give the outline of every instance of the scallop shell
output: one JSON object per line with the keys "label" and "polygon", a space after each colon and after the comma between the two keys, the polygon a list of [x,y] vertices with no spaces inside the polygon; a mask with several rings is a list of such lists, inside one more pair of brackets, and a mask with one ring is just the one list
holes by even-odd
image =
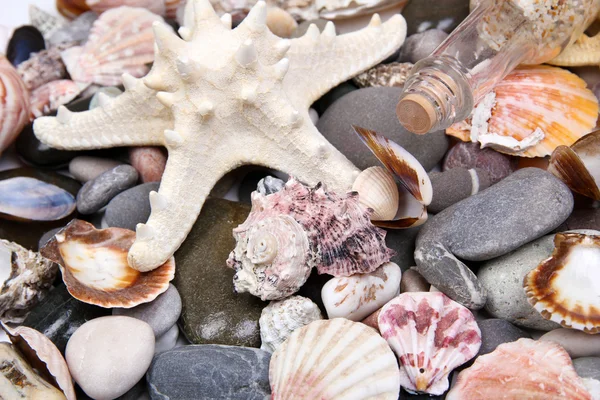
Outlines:
{"label": "scallop shell", "polygon": [[0,154],[13,142],[29,120],[29,94],[24,84],[16,70],[4,56],[0,53]]}
{"label": "scallop shell", "polygon": [[234,286],[237,292],[247,291],[263,300],[274,300],[286,297],[296,292],[305,282],[315,265],[320,274],[326,273],[336,276],[347,276],[357,273],[369,273],[391,258],[393,252],[384,245],[386,232],[372,225],[369,220],[369,212],[360,205],[356,191],[343,196],[327,191],[319,184],[312,189],[291,178],[280,192],[265,196],[257,192],[252,192],[252,209],[246,221],[232,231],[237,243],[227,262],[229,266],[235,269]]}
{"label": "scallop shell", "polygon": [[374,211],[371,216],[371,221],[384,220],[392,220],[396,215],[399,203],[399,194],[394,177],[385,169],[377,166],[368,168],[360,173],[352,186],[352,190],[359,193],[359,202],[366,208],[370,208]]}
{"label": "scallop shell", "polygon": [[272,394],[270,399],[321,400],[368,399],[397,400],[400,391],[398,366],[395,357],[386,342],[372,329],[362,324],[337,317],[337,319],[315,321],[295,331],[273,354],[270,361],[269,378]]}
{"label": "scallop shell", "polygon": [[545,260],[528,274],[524,280],[524,285],[529,301],[544,318],[559,323],[565,327],[581,330],[590,333],[600,333],[600,236],[572,233],[558,233],[554,238],[555,248],[551,257]]}
{"label": "scallop shell", "polygon": [[140,304],[149,302],[168,289],[170,281],[174,278],[175,262],[172,257],[163,265],[149,272],[140,272],[129,267],[127,260],[127,254],[135,238],[135,232],[119,228],[110,228],[98,230],[90,223],[75,219],[50,239],[40,251],[43,256],[59,264],[65,285],[72,296],[81,301],[107,308],[117,307],[130,308]]}
{"label": "scallop shell", "polygon": [[75,210],[76,204],[75,198],[68,192],[63,189],[51,184],[29,177],[16,177],[0,181],[0,218],[4,213],[4,216],[13,219],[19,219],[33,221],[54,221],[59,220],[69,215]]}
{"label": "scallop shell", "polygon": [[13,329],[3,324],[2,327],[5,330],[14,346],[19,349],[32,366],[37,370],[44,379],[62,391],[67,400],[76,400],[76,398],[71,376],[65,360],[56,346],[46,336],[34,329],[25,326],[21,326]]}
{"label": "scallop shell", "polygon": [[94,83],[106,86],[115,86],[121,84],[121,75],[126,72],[135,77],[143,77],[150,69],[145,65],[154,61],[154,39],[152,27],[152,23],[156,21],[164,22],[161,17],[145,9],[126,7],[118,7],[104,12],[94,23],[87,42],[82,46],[76,46],[63,51],[61,55],[72,80],[80,82]]}
{"label": "scallop shell", "polygon": [[88,83],[75,82],[71,80],[57,80],[45,84],[31,92],[30,98],[31,110],[32,115],[36,118],[48,114],[53,111],[57,110],[59,106],[69,103],[79,95],[84,90],[90,85]]}
{"label": "scallop shell", "polygon": [[490,147],[500,152],[523,157],[543,157],[551,154],[556,147],[562,145],[570,145],[595,127],[598,116],[598,101],[593,93],[586,87],[586,83],[576,75],[566,70],[548,66],[520,66],[510,73],[475,107],[472,117],[447,129],[445,133],[465,141],[479,142],[482,147]]}
{"label": "scallop shell", "polygon": [[17,70],[27,89],[31,91],[41,86],[46,83],[65,78],[67,75],[66,69],[61,57],[60,53],[70,47],[70,45],[59,45],[32,55],[29,59],[18,65]]}
{"label": "scallop shell", "polygon": [[400,364],[400,383],[408,392],[423,392],[432,395],[442,395],[449,387],[448,375],[452,370],[468,361],[476,355],[481,345],[481,334],[473,315],[468,309],[452,300],[440,292],[406,292],[386,304],[378,315],[378,326],[382,336],[387,341],[398,357]]}
{"label": "scallop shell", "polygon": [[261,349],[273,353],[295,330],[304,326],[314,321],[323,319],[320,311],[317,305],[309,299],[301,296],[292,296],[280,301],[274,301],[262,310],[261,316],[259,320],[261,339]]}
{"label": "scallop shell", "polygon": [[512,399],[543,400],[556,399],[583,400],[593,400],[575,370],[568,354],[563,348],[554,342],[536,341],[525,338],[513,342],[501,344],[491,353],[478,357],[472,366],[460,372],[456,383],[447,395],[445,400],[489,400]]}
{"label": "scallop shell", "polygon": [[123,6],[143,8],[155,14],[161,15],[165,15],[166,9],[164,0],[86,0],[87,6],[93,11],[99,14],[111,9]]}
{"label": "scallop shell", "polygon": [[411,63],[404,63],[395,62],[387,64],[380,64],[356,76],[352,80],[359,88],[370,87],[403,87],[414,65]]}

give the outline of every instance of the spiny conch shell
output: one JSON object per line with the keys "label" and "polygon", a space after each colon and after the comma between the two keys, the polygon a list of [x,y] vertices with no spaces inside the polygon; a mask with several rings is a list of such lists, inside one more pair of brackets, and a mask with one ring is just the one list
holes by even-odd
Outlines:
{"label": "spiny conch shell", "polygon": [[6,58],[5,56],[0,53],[0,154],[13,142],[29,120],[29,94],[22,80],[16,70]]}
{"label": "spiny conch shell", "polygon": [[340,318],[315,321],[295,331],[273,354],[270,361],[269,378],[272,394],[270,399],[321,400],[367,399],[397,400],[400,389],[398,365],[393,353],[387,343],[372,329],[363,324]]}
{"label": "spiny conch shell", "polygon": [[539,341],[523,338],[513,342],[505,343],[500,345],[491,353],[478,357],[472,366],[460,372],[457,381],[447,395],[445,400],[493,400],[508,399],[547,400],[552,399],[593,400],[575,370],[568,354],[563,348],[554,342]]}
{"label": "spiny conch shell", "polygon": [[581,330],[590,333],[600,333],[600,236],[572,233],[559,233],[554,238],[555,248],[551,257],[545,260],[528,274],[524,280],[524,286],[527,294],[528,300],[543,317],[552,321],[559,323],[565,327]]}
{"label": "spiny conch shell", "polygon": [[174,278],[175,264],[173,256],[163,265],[149,272],[142,273],[129,267],[127,260],[127,253],[135,238],[135,232],[119,228],[110,228],[98,230],[90,223],[75,219],[50,239],[40,251],[43,256],[59,264],[65,285],[72,296],[81,301],[107,308],[117,307],[130,308],[140,304],[149,302],[168,289],[170,281]]}
{"label": "spiny conch shell", "polygon": [[25,326],[21,326],[13,329],[3,324],[2,327],[15,347],[19,349],[32,366],[37,370],[44,379],[63,392],[67,400],[76,400],[76,398],[71,376],[65,360],[56,346],[46,336],[34,329]]}
{"label": "spiny conch shell", "polygon": [[366,208],[372,208],[371,221],[392,220],[396,215],[399,203],[399,192],[393,177],[386,169],[376,166],[367,169],[361,172],[353,184],[352,190],[359,193],[359,202]]}
{"label": "spiny conch shell", "polygon": [[154,21],[164,22],[161,17],[145,9],[128,7],[118,7],[105,12],[95,21],[85,45],[72,47],[62,52],[61,55],[72,80],[82,82],[94,83],[106,86],[115,86],[121,84],[121,77],[124,72],[136,77],[143,77],[149,70],[146,65],[154,60],[154,39],[152,25]]}
{"label": "spiny conch shell", "polygon": [[404,63],[394,62],[387,64],[380,64],[356,76],[352,80],[359,88],[370,87],[403,87],[409,74],[414,65],[411,63]]}
{"label": "spiny conch shell", "polygon": [[422,392],[434,395],[442,395],[449,387],[448,375],[452,370],[468,361],[476,355],[481,345],[481,334],[473,314],[465,307],[455,302],[440,292],[406,292],[386,304],[378,315],[378,326],[382,336],[387,341],[398,357],[400,364],[400,383],[408,392]]}
{"label": "spiny conch shell", "polygon": [[16,177],[0,181],[0,217],[22,220],[33,221],[52,221],[59,220],[69,215],[75,210],[76,204],[75,198],[67,191],[57,186],[29,177]]}
{"label": "spiny conch shell", "polygon": [[68,21],[64,18],[60,16],[53,15],[45,11],[33,4],[30,4],[28,10],[29,14],[30,24],[37,28],[41,32],[45,39],[47,39],[56,31],[62,27],[67,24]]}
{"label": "spiny conch shell", "polygon": [[[398,208],[394,219],[383,221],[379,220],[375,222],[378,226],[395,229],[412,227],[422,225],[427,219],[427,211],[425,206],[431,203],[433,194],[431,182],[424,168],[415,157],[399,145],[374,131],[352,125],[354,130],[363,142],[381,162],[389,172],[393,174],[405,190],[400,195],[401,203]],[[375,176],[370,178],[374,180]]]}
{"label": "spiny conch shell", "polygon": [[263,309],[259,320],[261,339],[261,349],[273,353],[295,330],[304,326],[314,321],[323,319],[320,311],[317,305],[309,299],[301,296],[292,296],[280,301],[272,301],[268,306]]}
{"label": "spiny conch shell", "polygon": [[51,288],[58,271],[58,266],[38,253],[28,250],[15,243],[0,239],[0,278],[2,282],[0,289],[0,321],[14,323],[22,323],[30,310],[44,298]]}
{"label": "spiny conch shell", "polygon": [[560,179],[573,191],[596,200],[600,200],[600,191],[599,187],[600,179],[600,129],[581,138],[570,147],[564,146],[557,147],[552,154],[548,168],[548,171]]}
{"label": "spiny conch shell", "polygon": [[89,83],[77,82],[70,80],[56,80],[43,85],[31,92],[30,99],[32,117],[38,117],[49,114],[51,112],[57,110],[59,106],[66,104],[74,99],[84,90],[89,86]]}
{"label": "spiny conch shell", "polygon": [[65,78],[67,74],[65,66],[61,58],[61,52],[72,46],[67,44],[63,44],[58,46],[47,49],[34,54],[27,60],[18,65],[17,70],[27,89],[31,91],[41,86],[46,83]]}
{"label": "spiny conch shell", "polygon": [[232,231],[237,242],[227,261],[228,266],[235,269],[234,286],[237,292],[247,291],[263,300],[274,300],[286,297],[294,293],[304,284],[313,267],[317,267],[319,274],[325,273],[336,276],[347,276],[357,273],[369,273],[391,258],[393,252],[385,246],[385,231],[372,225],[369,220],[370,212],[361,206],[356,191],[342,196],[324,190],[321,184],[310,188],[291,178],[280,192],[265,196],[255,191],[252,195],[252,209],[246,221]]}
{"label": "spiny conch shell", "polygon": [[584,81],[576,75],[564,69],[547,66],[521,66],[509,73],[475,108],[471,117],[448,128],[445,133],[465,141],[479,142],[482,147],[490,147],[500,152],[523,157],[543,157],[551,154],[556,147],[562,145],[570,145],[595,127],[598,116],[598,101]]}

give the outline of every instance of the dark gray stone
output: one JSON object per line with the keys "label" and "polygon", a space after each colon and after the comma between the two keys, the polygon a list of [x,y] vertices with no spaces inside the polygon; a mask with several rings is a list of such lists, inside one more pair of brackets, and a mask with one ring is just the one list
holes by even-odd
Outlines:
{"label": "dark gray stone", "polygon": [[145,223],[150,215],[151,210],[149,199],[149,193],[152,191],[158,191],[160,182],[152,182],[139,185],[129,189],[119,194],[110,201],[105,212],[105,222],[110,227],[119,227],[127,229],[134,230],[138,223]]}
{"label": "dark gray stone", "polygon": [[85,183],[77,195],[77,209],[82,214],[91,214],[96,212],[106,205],[112,199],[118,194],[135,185],[138,179],[138,174],[135,168],[129,165],[119,165],[103,173],[99,176]]}
{"label": "dark gray stone", "polygon": [[575,209],[563,224],[556,229],[556,232],[560,232],[568,230],[581,229],[587,229],[600,230],[600,208],[582,208],[580,209]]}
{"label": "dark gray stone", "polygon": [[335,87],[325,94],[312,105],[312,107],[318,114],[320,116],[336,101],[351,92],[358,90],[358,87],[354,85],[351,81],[347,81],[342,83]]}
{"label": "dark gray stone", "polygon": [[270,390],[268,373],[269,369],[270,354],[262,350],[253,348],[216,345],[191,345],[163,352],[156,355],[147,373],[147,382],[151,399],[187,400],[192,399],[263,400],[270,397]]}
{"label": "dark gray stone", "polygon": [[486,319],[488,320],[478,321],[478,325],[481,331],[482,341],[478,356],[493,352],[500,344],[512,342],[522,338],[531,338],[531,336],[526,332],[516,327],[508,321],[501,319]]}
{"label": "dark gray stone", "polygon": [[479,143],[463,142],[459,142],[449,150],[444,161],[443,170],[446,171],[455,168],[463,168],[467,169],[478,168],[486,173],[491,184],[494,184],[503,179],[515,171],[517,166],[516,159],[498,152],[490,148],[485,148],[481,149]]}
{"label": "dark gray stone", "polygon": [[415,265],[414,256],[415,244],[417,236],[422,226],[406,229],[386,229],[387,234],[385,240],[387,245],[390,249],[394,250],[395,254],[390,261],[395,263],[400,266],[403,273],[411,267]]}
{"label": "dark gray stone", "polygon": [[583,378],[590,378],[600,380],[600,357],[581,357],[573,360],[573,365],[578,375]]}
{"label": "dark gray stone", "polygon": [[503,255],[551,231],[565,220],[573,209],[573,197],[567,186],[545,170],[534,168],[524,168],[480,193],[457,203],[431,218],[422,228],[417,239],[415,254],[417,270],[429,282],[454,300],[472,309],[479,309],[484,306],[486,299],[486,291],[475,275],[461,260],[474,261],[484,261]]}
{"label": "dark gray stone", "polygon": [[51,230],[43,234],[39,240],[38,244],[38,248],[42,248],[46,243],[49,240],[59,231],[64,227],[59,227]]}
{"label": "dark gray stone", "polygon": [[448,147],[448,138],[443,131],[434,132],[423,135],[416,135],[406,130],[398,121],[395,110],[402,88],[394,87],[371,87],[360,89],[347,94],[331,105],[318,121],[317,127],[324,137],[329,141],[359,168],[363,170],[371,166],[380,165],[378,160],[361,140],[352,128],[353,124],[365,128],[373,130],[392,140],[404,148],[419,160],[426,170],[433,168],[443,157]]}
{"label": "dark gray stone", "polygon": [[182,303],[180,296],[174,285],[170,284],[166,292],[160,295],[152,302],[141,304],[135,307],[127,309],[123,308],[113,308],[112,315],[124,315],[141,320],[149,324],[152,328],[157,339],[164,334],[175,324],[181,313]]}
{"label": "dark gray stone", "polygon": [[442,1],[436,0],[419,0],[417,1],[410,1],[402,12],[402,14],[406,20],[407,24],[407,33],[408,35],[434,28],[443,30],[448,33],[452,32],[469,14],[469,0],[446,0]]}
{"label": "dark gray stone", "polygon": [[427,57],[448,37],[448,33],[438,29],[432,29],[419,33],[414,34],[408,37],[401,48],[397,61],[400,62],[409,62],[414,64]]}
{"label": "dark gray stone", "polygon": [[450,206],[460,201],[489,187],[490,183],[487,174],[480,170],[476,169],[455,168],[442,172],[433,172],[429,174],[433,190],[433,198],[427,209],[429,212],[438,213]]}

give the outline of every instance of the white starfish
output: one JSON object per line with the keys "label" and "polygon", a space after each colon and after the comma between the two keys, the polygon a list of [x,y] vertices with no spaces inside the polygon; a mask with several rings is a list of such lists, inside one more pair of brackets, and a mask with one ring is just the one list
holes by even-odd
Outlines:
{"label": "white starfish", "polygon": [[257,3],[243,22],[231,31],[231,17],[226,15],[219,19],[208,0],[193,0],[186,5],[185,22],[179,32],[183,40],[176,36],[166,24],[155,23],[155,61],[149,74],[141,79],[123,75],[126,91],[116,99],[101,96],[101,107],[82,113],[72,113],[62,106],[55,117],[39,117],[34,124],[35,133],[41,141],[53,147],[72,150],[125,146],[164,145],[170,155],[158,192],[150,192],[151,214],[146,224],[138,224],[136,239],[128,254],[130,266],[141,271],[148,271],[164,263],[181,245],[194,223],[210,190],[224,174],[244,164],[262,165],[285,172],[310,185],[322,182],[332,190],[342,192],[349,190],[359,170],[325,139],[311,122],[308,111],[312,103],[335,86],[385,59],[402,44],[406,34],[406,22],[399,14],[383,24],[376,14],[367,28],[357,32],[336,36],[334,26],[330,21],[322,34],[314,24],[302,38],[289,40],[281,39],[272,34],[265,25],[266,7],[264,2]]}

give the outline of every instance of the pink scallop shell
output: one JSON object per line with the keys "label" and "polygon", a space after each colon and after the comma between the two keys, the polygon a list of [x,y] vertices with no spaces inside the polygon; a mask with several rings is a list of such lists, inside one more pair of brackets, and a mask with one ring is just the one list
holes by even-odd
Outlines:
{"label": "pink scallop shell", "polygon": [[0,55],[0,154],[13,142],[29,120],[29,94],[24,84],[17,71],[3,55]]}

